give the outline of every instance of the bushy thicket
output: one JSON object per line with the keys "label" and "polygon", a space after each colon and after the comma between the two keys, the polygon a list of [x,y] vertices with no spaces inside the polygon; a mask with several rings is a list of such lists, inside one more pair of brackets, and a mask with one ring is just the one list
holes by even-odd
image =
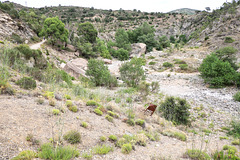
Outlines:
{"label": "bushy thicket", "polygon": [[89,76],[91,81],[97,86],[104,86],[113,87],[117,85],[117,82],[116,77],[115,77],[111,75],[109,70],[108,70],[107,66],[105,66],[103,61],[94,59],[90,59],[88,62],[88,68],[86,72],[86,75]]}
{"label": "bushy thicket", "polygon": [[28,89],[35,89],[36,87],[36,81],[30,77],[24,77],[22,78],[15,83],[21,87],[21,88]]}
{"label": "bushy thicket", "polygon": [[234,84],[238,78],[238,73],[236,72],[237,66],[235,63],[235,55],[236,51],[237,50],[232,47],[227,47],[217,50],[216,52],[209,55],[204,59],[200,67],[199,66],[199,70],[203,79],[213,87],[223,87],[225,86]]}
{"label": "bushy thicket", "polygon": [[189,110],[190,106],[188,102],[184,99],[171,97],[167,97],[162,103],[160,106],[160,111],[166,119],[172,121],[177,124],[188,124],[189,122],[190,113]]}
{"label": "bushy thicket", "polygon": [[130,87],[137,87],[137,86],[140,82],[140,81],[145,79],[145,75],[144,71],[142,67],[144,64],[144,63],[143,59],[139,58],[134,58],[129,62],[127,62],[123,64],[122,65],[120,68],[121,79]]}

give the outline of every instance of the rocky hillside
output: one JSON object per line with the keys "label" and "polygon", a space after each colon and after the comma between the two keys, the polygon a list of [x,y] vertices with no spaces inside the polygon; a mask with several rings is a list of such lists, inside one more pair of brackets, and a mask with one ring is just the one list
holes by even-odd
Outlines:
{"label": "rocky hillside", "polygon": [[180,13],[190,15],[194,15],[198,12],[201,12],[198,10],[187,8],[180,8],[182,9],[178,9],[168,12],[169,13]]}
{"label": "rocky hillside", "polygon": [[22,43],[26,40],[31,40],[32,38],[37,36],[36,33],[31,30],[26,24],[19,20],[14,19],[9,16],[10,15],[0,10],[0,40],[4,41],[5,39],[11,41],[15,42],[16,43]]}

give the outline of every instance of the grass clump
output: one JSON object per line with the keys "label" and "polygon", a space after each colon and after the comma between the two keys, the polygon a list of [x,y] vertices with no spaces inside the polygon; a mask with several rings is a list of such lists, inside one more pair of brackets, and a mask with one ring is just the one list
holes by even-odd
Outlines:
{"label": "grass clump", "polygon": [[230,143],[233,145],[240,145],[240,139],[236,139]]}
{"label": "grass clump", "polygon": [[157,63],[153,61],[152,61],[148,63],[150,64],[148,65],[155,65]]}
{"label": "grass clump", "polygon": [[112,117],[117,118],[119,118],[119,115],[111,111],[108,111],[107,114]]}
{"label": "grass clump", "polygon": [[141,119],[137,119],[135,122],[136,126],[137,125],[143,126],[145,123],[145,121]]}
{"label": "grass clump", "polygon": [[95,108],[94,112],[98,115],[101,116],[103,115],[103,113],[99,108]]}
{"label": "grass clump", "polygon": [[186,64],[186,62],[182,60],[178,59],[174,59],[173,61],[175,61],[175,64]]}
{"label": "grass clump", "polygon": [[105,117],[109,122],[113,122],[113,117],[109,115],[106,115]]}
{"label": "grass clump", "polygon": [[188,69],[188,65],[186,64],[180,64],[179,66],[181,70],[187,70]]}
{"label": "grass clump", "polygon": [[64,97],[65,99],[70,100],[71,100],[71,96],[67,94],[65,94]]}
{"label": "grass clump", "polygon": [[60,114],[60,110],[58,109],[53,109],[52,112],[53,115],[59,115]]}
{"label": "grass clump", "polygon": [[111,135],[108,137],[110,141],[116,142],[117,140],[117,136],[113,135]]}
{"label": "grass clump", "polygon": [[184,133],[170,130],[165,130],[167,131],[163,131],[162,134],[165,136],[173,137],[182,141],[186,141],[187,139],[186,135]]}
{"label": "grass clump", "polygon": [[43,95],[45,98],[50,99],[54,98],[54,92],[46,91],[45,92]]}
{"label": "grass clump", "polygon": [[146,135],[143,133],[135,135],[136,143],[138,145],[142,146],[146,146],[147,139],[148,139]]}
{"label": "grass clump", "polygon": [[87,128],[88,126],[89,125],[85,122],[82,122],[81,125],[82,127]]}
{"label": "grass clump", "polygon": [[190,150],[189,148],[186,153],[187,156],[192,159],[201,160],[211,160],[211,157],[206,153],[200,150],[194,149]]}
{"label": "grass clump", "polygon": [[93,156],[93,154],[91,153],[86,153],[86,152],[82,154],[82,156],[84,159],[91,160]]}
{"label": "grass clump", "polygon": [[126,143],[128,144],[123,144],[121,148],[122,153],[127,154],[128,154],[132,151],[132,147],[131,143]]}
{"label": "grass clump", "polygon": [[20,151],[19,155],[11,159],[14,160],[30,160],[34,159],[37,155],[34,151],[26,150],[21,152]]}
{"label": "grass clump", "polygon": [[15,83],[21,87],[21,88],[28,89],[35,89],[36,87],[36,81],[30,77],[24,77],[22,78]]}
{"label": "grass clump", "polygon": [[104,142],[108,139],[104,136],[101,136],[100,139],[100,141]]}
{"label": "grass clump", "polygon": [[234,100],[240,102],[240,92],[237,92],[233,97]]}
{"label": "grass clump", "polygon": [[81,141],[81,136],[79,132],[73,130],[68,132],[63,136],[64,140],[65,140],[72,144],[80,143]]}
{"label": "grass clump", "polygon": [[39,158],[44,159],[61,160],[59,159],[64,160],[69,160],[79,156],[80,154],[77,150],[71,147],[65,147],[59,146],[55,148],[54,148],[52,144],[44,144],[40,147],[39,151],[40,150],[39,154],[38,155]]}
{"label": "grass clump", "polygon": [[170,68],[174,66],[172,63],[168,62],[164,62],[163,65],[163,67],[168,68]]}
{"label": "grass clump", "polygon": [[228,135],[231,135],[236,138],[240,138],[240,121],[232,121],[231,124],[231,126],[228,132]]}
{"label": "grass clump", "polygon": [[68,100],[66,102],[66,106],[68,107],[72,107],[73,105],[72,101]]}
{"label": "grass clump", "polygon": [[235,40],[231,37],[225,37],[225,38],[224,42],[227,43],[233,43]]}
{"label": "grass clump", "polygon": [[69,110],[75,113],[79,110],[78,109],[77,106],[72,106],[67,108],[69,109]]}
{"label": "grass clump", "polygon": [[88,106],[98,106],[99,105],[96,101],[92,100],[89,101],[85,104]]}
{"label": "grass clump", "polygon": [[126,123],[131,126],[135,126],[135,122],[134,119],[130,119],[132,118],[128,119],[127,119]]}
{"label": "grass clump", "polygon": [[44,102],[44,98],[41,98],[37,99],[37,104],[42,105]]}
{"label": "grass clump", "polygon": [[111,151],[113,151],[113,148],[109,146],[106,146],[104,143],[103,145],[99,145],[93,148],[95,154],[105,155],[106,154],[110,152]]}

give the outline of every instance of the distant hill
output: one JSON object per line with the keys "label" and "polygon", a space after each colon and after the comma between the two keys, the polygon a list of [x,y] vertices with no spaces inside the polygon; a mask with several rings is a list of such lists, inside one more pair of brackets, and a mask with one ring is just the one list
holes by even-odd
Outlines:
{"label": "distant hill", "polygon": [[199,10],[187,8],[180,8],[182,9],[178,9],[168,12],[169,13],[181,13],[189,15],[193,15],[196,14],[196,11],[201,11]]}

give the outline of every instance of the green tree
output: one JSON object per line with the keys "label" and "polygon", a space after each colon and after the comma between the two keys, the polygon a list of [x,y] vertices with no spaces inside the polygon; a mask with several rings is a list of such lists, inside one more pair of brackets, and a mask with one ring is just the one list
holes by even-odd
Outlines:
{"label": "green tree", "polygon": [[205,81],[205,82],[209,83],[212,87],[223,87],[227,85],[231,85],[234,83],[236,76],[236,72],[228,61],[224,62],[225,61],[220,60],[216,54],[212,53],[212,54],[207,56],[203,61],[199,68],[201,75]]}
{"label": "green tree", "polygon": [[96,41],[97,36],[98,32],[97,31],[94,27],[90,22],[85,22],[87,23],[83,23],[78,26],[77,34],[86,42],[95,43]]}
{"label": "green tree", "polygon": [[109,71],[107,66],[105,66],[103,61],[95,59],[90,59],[88,62],[88,68],[86,72],[86,75],[90,77],[90,80],[97,86],[103,86],[101,85],[112,87],[117,85],[117,81],[115,77],[111,76],[110,72]]}
{"label": "green tree", "polygon": [[123,64],[122,65],[120,68],[121,79],[129,86],[132,87],[137,87],[137,86],[140,82],[140,81],[145,79],[145,75],[144,71],[142,67],[144,62],[143,63],[143,59],[139,58],[134,58],[129,62],[127,62]]}
{"label": "green tree", "polygon": [[47,18],[44,22],[42,31],[40,33],[41,36],[45,36],[48,40],[49,38],[50,43],[53,45],[58,41],[67,43],[68,34],[68,30],[65,27],[64,23],[57,17],[52,17],[54,18]]}
{"label": "green tree", "polygon": [[223,61],[225,62],[229,62],[234,69],[237,70],[238,68],[238,67],[235,62],[236,60],[236,55],[237,49],[236,49],[233,47],[226,47],[222,48],[218,50],[215,52],[218,58]]}
{"label": "green tree", "polygon": [[123,29],[121,28],[117,30],[115,36],[116,41],[116,45],[118,48],[122,48],[129,51],[131,50],[131,48],[127,32]]}

